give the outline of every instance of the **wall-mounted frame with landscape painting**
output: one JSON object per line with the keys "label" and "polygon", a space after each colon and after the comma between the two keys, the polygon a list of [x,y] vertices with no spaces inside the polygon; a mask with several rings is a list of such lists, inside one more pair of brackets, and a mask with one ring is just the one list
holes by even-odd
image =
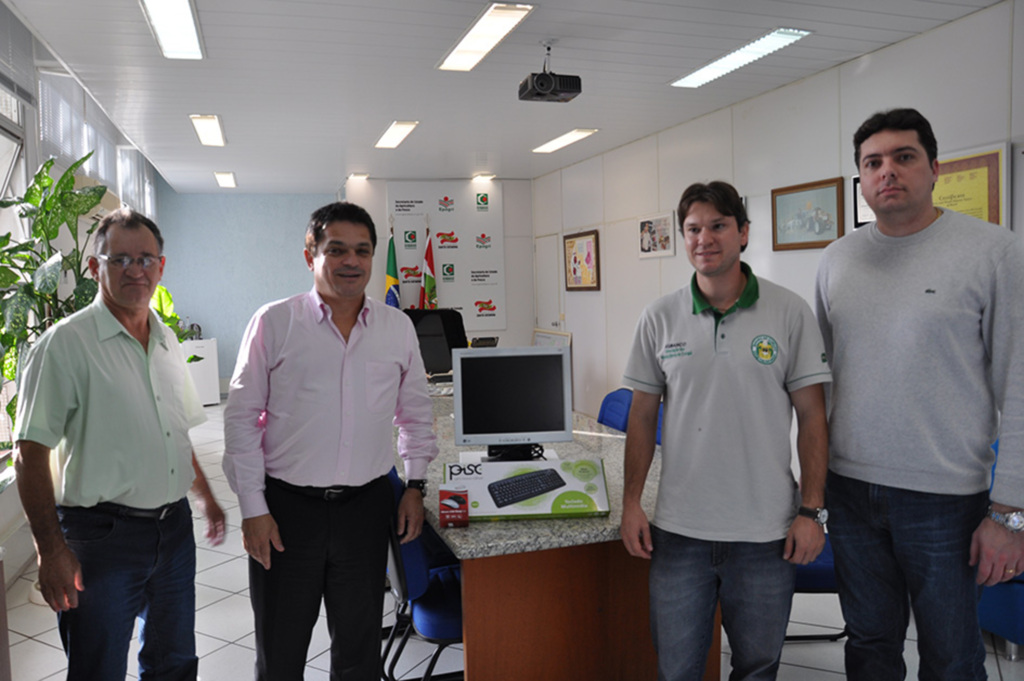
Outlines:
{"label": "wall-mounted frame with landscape painting", "polygon": [[786,187],[772,190],[772,224],[773,250],[786,250],[822,248],[844,235],[843,188],[843,177],[838,177],[825,180]]}

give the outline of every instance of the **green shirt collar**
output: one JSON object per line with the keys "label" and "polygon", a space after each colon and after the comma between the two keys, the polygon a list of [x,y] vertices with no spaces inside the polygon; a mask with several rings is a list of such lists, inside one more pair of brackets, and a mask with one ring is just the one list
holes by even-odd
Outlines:
{"label": "green shirt collar", "polygon": [[[129,333],[121,323],[113,314],[102,299],[102,293],[98,292],[92,304],[96,308],[95,317],[98,339],[103,341],[122,333],[130,337]],[[158,341],[166,350],[168,341],[168,335],[172,331],[162,322],[151,308],[149,312],[150,334],[150,345]]]}
{"label": "green shirt collar", "polygon": [[[740,262],[741,271],[747,276],[746,285],[738,300],[723,316],[732,312],[739,308],[749,308],[758,300],[759,294],[758,280],[747,263]],[[698,287],[696,273],[691,278],[691,291],[693,302],[693,314],[699,314],[707,310],[717,311],[712,307]]]}

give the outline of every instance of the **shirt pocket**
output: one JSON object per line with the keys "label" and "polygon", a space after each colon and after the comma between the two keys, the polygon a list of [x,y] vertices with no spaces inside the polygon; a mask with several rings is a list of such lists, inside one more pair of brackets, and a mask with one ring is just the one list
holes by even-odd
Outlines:
{"label": "shirt pocket", "polygon": [[400,366],[394,362],[368,361],[366,367],[366,402],[369,413],[388,413],[393,415],[396,408],[399,386],[401,378]]}

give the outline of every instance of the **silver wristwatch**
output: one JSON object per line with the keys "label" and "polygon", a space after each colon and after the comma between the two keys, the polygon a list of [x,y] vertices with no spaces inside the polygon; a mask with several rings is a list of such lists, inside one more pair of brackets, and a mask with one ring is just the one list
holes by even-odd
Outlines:
{"label": "silver wristwatch", "polygon": [[829,515],[828,510],[824,508],[811,508],[800,506],[798,510],[798,515],[810,518],[823,527],[827,523]]}
{"label": "silver wristwatch", "polygon": [[991,506],[989,508],[988,517],[995,522],[1001,525],[1011,532],[1016,533],[1024,531],[1024,511],[1015,511],[1008,513],[1000,513],[993,510]]}

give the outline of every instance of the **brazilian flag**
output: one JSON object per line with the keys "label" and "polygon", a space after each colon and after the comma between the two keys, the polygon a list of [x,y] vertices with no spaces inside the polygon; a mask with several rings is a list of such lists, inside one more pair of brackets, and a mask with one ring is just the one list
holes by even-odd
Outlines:
{"label": "brazilian flag", "polygon": [[399,282],[393,232],[389,240],[386,270],[386,280],[385,303],[391,307],[400,308]]}

